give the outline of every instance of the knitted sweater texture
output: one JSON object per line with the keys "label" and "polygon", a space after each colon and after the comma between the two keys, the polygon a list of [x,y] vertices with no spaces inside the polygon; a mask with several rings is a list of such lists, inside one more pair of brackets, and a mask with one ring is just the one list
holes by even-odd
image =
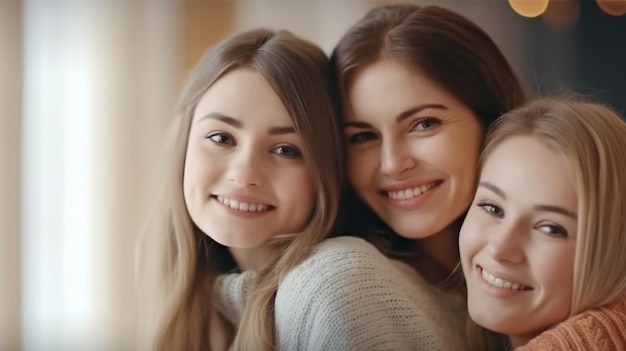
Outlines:
{"label": "knitted sweater texture", "polygon": [[[406,264],[389,259],[363,239],[352,237],[341,237],[327,240],[319,245],[311,256],[288,274],[278,288],[275,304],[275,317],[278,349],[286,351],[308,350],[312,351],[389,350],[464,350],[464,322],[466,305],[462,296],[440,290],[427,282],[414,270]],[[252,271],[219,276],[215,290],[216,307],[236,326],[240,318],[249,286],[256,276]]]}
{"label": "knitted sweater texture", "polygon": [[626,297],[602,307],[586,311],[572,317],[539,335],[523,346],[516,348],[516,351],[533,351],[537,350],[554,351],[560,350],[583,351],[589,350],[600,351],[607,351],[626,350]]}

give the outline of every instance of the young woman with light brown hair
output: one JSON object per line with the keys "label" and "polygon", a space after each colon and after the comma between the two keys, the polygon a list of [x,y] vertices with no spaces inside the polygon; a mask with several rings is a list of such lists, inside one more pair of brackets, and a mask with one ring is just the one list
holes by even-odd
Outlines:
{"label": "young woman with light brown hair", "polygon": [[[278,345],[274,320],[277,291],[286,274],[308,257],[312,251],[330,232],[336,216],[343,163],[333,95],[328,73],[328,58],[319,47],[284,31],[273,31],[258,29],[231,36],[212,49],[200,60],[184,89],[171,132],[171,157],[163,170],[166,174],[165,182],[142,237],[138,275],[145,312],[142,316],[148,347],[160,350],[219,350],[231,347],[237,350],[272,350]],[[241,271],[255,277],[240,305],[214,297],[220,275]],[[234,310],[238,315],[237,320],[229,320],[226,312]]]}

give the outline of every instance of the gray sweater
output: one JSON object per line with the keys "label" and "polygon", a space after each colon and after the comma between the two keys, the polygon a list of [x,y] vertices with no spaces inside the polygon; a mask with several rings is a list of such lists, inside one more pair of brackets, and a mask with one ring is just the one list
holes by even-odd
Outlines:
{"label": "gray sweater", "polygon": [[[288,274],[278,288],[275,304],[275,320],[279,350],[341,351],[384,350],[465,350],[464,337],[465,304],[462,296],[442,291],[426,282],[417,272],[404,263],[387,258],[368,242],[356,237],[340,237],[326,240],[318,246],[312,255]],[[232,322],[237,325],[241,315],[249,285],[257,275],[251,271],[220,276],[215,289],[216,307]]]}

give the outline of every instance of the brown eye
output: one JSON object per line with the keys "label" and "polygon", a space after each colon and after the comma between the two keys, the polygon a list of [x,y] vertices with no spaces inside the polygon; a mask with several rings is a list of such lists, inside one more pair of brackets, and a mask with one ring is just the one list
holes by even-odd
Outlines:
{"label": "brown eye", "polygon": [[283,145],[284,146],[280,146],[275,149],[275,153],[282,156],[293,158],[298,158],[302,156],[301,152],[296,148],[294,147]]}
{"label": "brown eye", "polygon": [[218,144],[234,144],[234,139],[229,135],[225,133],[216,133],[209,135],[207,138]]}
{"label": "brown eye", "polygon": [[539,227],[539,230],[546,234],[550,236],[557,237],[567,237],[568,235],[567,231],[563,228],[561,226],[555,225],[543,225]]}
{"label": "brown eye", "polygon": [[411,130],[412,129],[413,130],[417,129],[418,130],[429,130],[438,127],[443,122],[439,119],[434,117],[426,117],[418,119],[413,123]]}
{"label": "brown eye", "polygon": [[477,205],[489,214],[495,217],[499,217],[500,218],[504,216],[504,212],[503,211],[500,207],[496,205],[491,203],[484,202]]}
{"label": "brown eye", "polygon": [[359,133],[356,133],[348,136],[347,139],[348,143],[352,144],[368,142],[369,141],[377,139],[377,135],[375,133],[371,132],[363,132]]}

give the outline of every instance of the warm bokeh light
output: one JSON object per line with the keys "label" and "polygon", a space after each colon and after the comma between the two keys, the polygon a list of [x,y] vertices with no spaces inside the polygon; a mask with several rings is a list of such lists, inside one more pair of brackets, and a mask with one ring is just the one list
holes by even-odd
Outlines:
{"label": "warm bokeh light", "polygon": [[626,0],[597,0],[597,4],[602,10],[611,15],[620,16],[626,14]]}
{"label": "warm bokeh light", "polygon": [[531,18],[536,17],[540,15],[545,12],[548,6],[549,0],[508,0],[509,4],[515,12],[522,16]]}
{"label": "warm bokeh light", "polygon": [[569,28],[575,25],[580,15],[580,5],[578,0],[559,0],[559,1],[551,1],[546,11],[542,16],[547,26],[551,28],[560,29],[564,29]]}

